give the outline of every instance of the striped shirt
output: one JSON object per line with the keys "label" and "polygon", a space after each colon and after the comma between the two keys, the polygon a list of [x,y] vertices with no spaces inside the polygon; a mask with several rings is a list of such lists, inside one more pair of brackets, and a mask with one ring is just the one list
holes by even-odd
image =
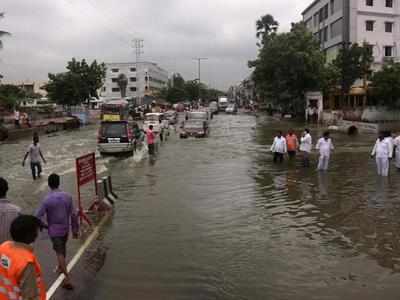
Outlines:
{"label": "striped shirt", "polygon": [[0,199],[0,244],[4,242],[4,241],[11,240],[10,231],[10,226],[13,220],[21,213],[21,209],[17,206],[11,203],[9,200],[5,199]]}

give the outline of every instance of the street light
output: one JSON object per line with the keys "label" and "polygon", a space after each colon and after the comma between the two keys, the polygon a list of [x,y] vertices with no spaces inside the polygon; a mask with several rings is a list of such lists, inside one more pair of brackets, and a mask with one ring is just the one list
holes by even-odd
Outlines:
{"label": "street light", "polygon": [[204,60],[208,60],[208,58],[204,58],[198,57],[200,58],[193,58],[193,60],[197,60],[198,62],[198,93],[199,99],[197,100],[200,100],[201,81],[201,61]]}

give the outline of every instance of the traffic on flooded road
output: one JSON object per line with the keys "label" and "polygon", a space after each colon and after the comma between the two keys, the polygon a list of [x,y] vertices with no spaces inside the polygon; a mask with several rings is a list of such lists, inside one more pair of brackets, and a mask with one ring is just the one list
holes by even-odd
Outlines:
{"label": "traffic on flooded road", "polygon": [[[277,121],[261,113],[257,116],[245,114],[232,115],[218,114],[210,122],[211,133],[207,139],[180,139],[179,127],[172,129],[168,140],[160,145],[154,159],[148,159],[146,152],[138,152],[129,157],[97,156],[98,172],[112,174],[115,192],[118,196],[112,218],[102,229],[99,237],[89,250],[89,258],[83,260],[70,275],[77,288],[71,292],[58,291],[58,296],[77,299],[122,299],[126,298],[159,299],[166,295],[170,298],[277,299],[320,299],[329,294],[331,299],[355,298],[372,299],[385,295],[386,299],[396,299],[400,253],[397,236],[399,212],[398,199],[398,175],[393,167],[389,178],[377,177],[373,160],[369,157],[375,139],[373,135],[348,136],[342,133],[330,134],[335,145],[328,172],[317,172],[318,155],[314,149],[310,156],[310,168],[304,168],[300,155],[291,161],[285,157],[283,164],[274,164],[270,149],[275,132],[292,130],[300,137],[305,125],[294,121]],[[47,190],[46,176],[52,172],[62,175],[62,188],[73,193],[75,184],[74,169],[75,158],[96,149],[97,127],[92,126],[67,134],[40,136],[41,148],[48,162],[43,169],[43,178],[33,181],[28,172],[18,163],[29,140],[1,145],[2,162],[7,168],[7,178],[10,183],[9,198],[26,212],[34,212]],[[51,271],[55,260],[44,252],[39,255],[48,281],[55,280]],[[311,127],[310,132],[315,141],[323,132],[317,127]],[[70,245],[71,257],[83,241],[77,240]],[[45,235],[37,242],[39,246],[47,242]],[[185,115],[180,113],[177,124],[185,120]]]}

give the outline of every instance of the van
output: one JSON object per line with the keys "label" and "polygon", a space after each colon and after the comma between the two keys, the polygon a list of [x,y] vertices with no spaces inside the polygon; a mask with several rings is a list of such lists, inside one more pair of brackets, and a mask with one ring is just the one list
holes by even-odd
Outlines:
{"label": "van", "polygon": [[133,152],[134,148],[134,139],[133,134],[128,121],[103,121],[100,126],[98,136],[98,149],[101,154],[107,154]]}

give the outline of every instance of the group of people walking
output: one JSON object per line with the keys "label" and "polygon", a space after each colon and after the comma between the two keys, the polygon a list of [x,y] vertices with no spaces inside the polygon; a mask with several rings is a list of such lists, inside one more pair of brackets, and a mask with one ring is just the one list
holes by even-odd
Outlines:
{"label": "group of people walking", "polygon": [[[310,161],[309,157],[313,147],[312,137],[309,129],[305,129],[299,140],[293,130],[289,130],[285,137],[281,130],[277,134],[270,149],[273,154],[273,159],[274,163],[282,163],[286,153],[291,161],[296,157],[296,155],[299,150],[302,156],[303,167],[310,167]],[[376,162],[378,175],[383,176],[388,176],[389,172],[390,160],[395,156],[395,165],[398,170],[400,170],[400,136],[394,139],[388,134],[380,133],[371,154],[371,157],[375,158]],[[320,139],[319,138],[314,148],[319,151],[319,157],[317,169],[319,171],[327,171],[329,167],[329,163],[332,151],[335,149],[329,132],[327,130]]]}
{"label": "group of people walking", "polygon": [[46,300],[46,291],[41,267],[32,246],[42,229],[47,229],[57,260],[57,266],[56,271],[60,274],[64,274],[65,278],[62,285],[66,289],[73,289],[67,269],[66,258],[67,242],[71,230],[73,238],[77,238],[79,229],[77,212],[75,211],[71,194],[60,191],[60,176],[52,173],[48,178],[49,193],[45,197],[34,215],[23,214],[20,208],[12,203],[7,197],[9,187],[8,182],[0,176],[0,295],[0,299],[19,299]]}
{"label": "group of people walking", "polygon": [[[271,151],[274,157],[273,159],[274,163],[282,163],[284,160],[284,155],[287,153],[290,160],[295,159],[297,151],[301,151],[302,157],[303,167],[310,167],[310,161],[309,156],[312,151],[313,144],[311,135],[309,129],[305,129],[299,140],[293,130],[289,130],[286,136],[283,136],[282,131],[279,131],[277,135],[274,139],[273,143],[271,147]],[[329,132],[325,132],[321,138],[318,141],[315,148],[319,151],[320,155],[317,170],[324,171],[328,170],[331,152],[334,148]]]}

